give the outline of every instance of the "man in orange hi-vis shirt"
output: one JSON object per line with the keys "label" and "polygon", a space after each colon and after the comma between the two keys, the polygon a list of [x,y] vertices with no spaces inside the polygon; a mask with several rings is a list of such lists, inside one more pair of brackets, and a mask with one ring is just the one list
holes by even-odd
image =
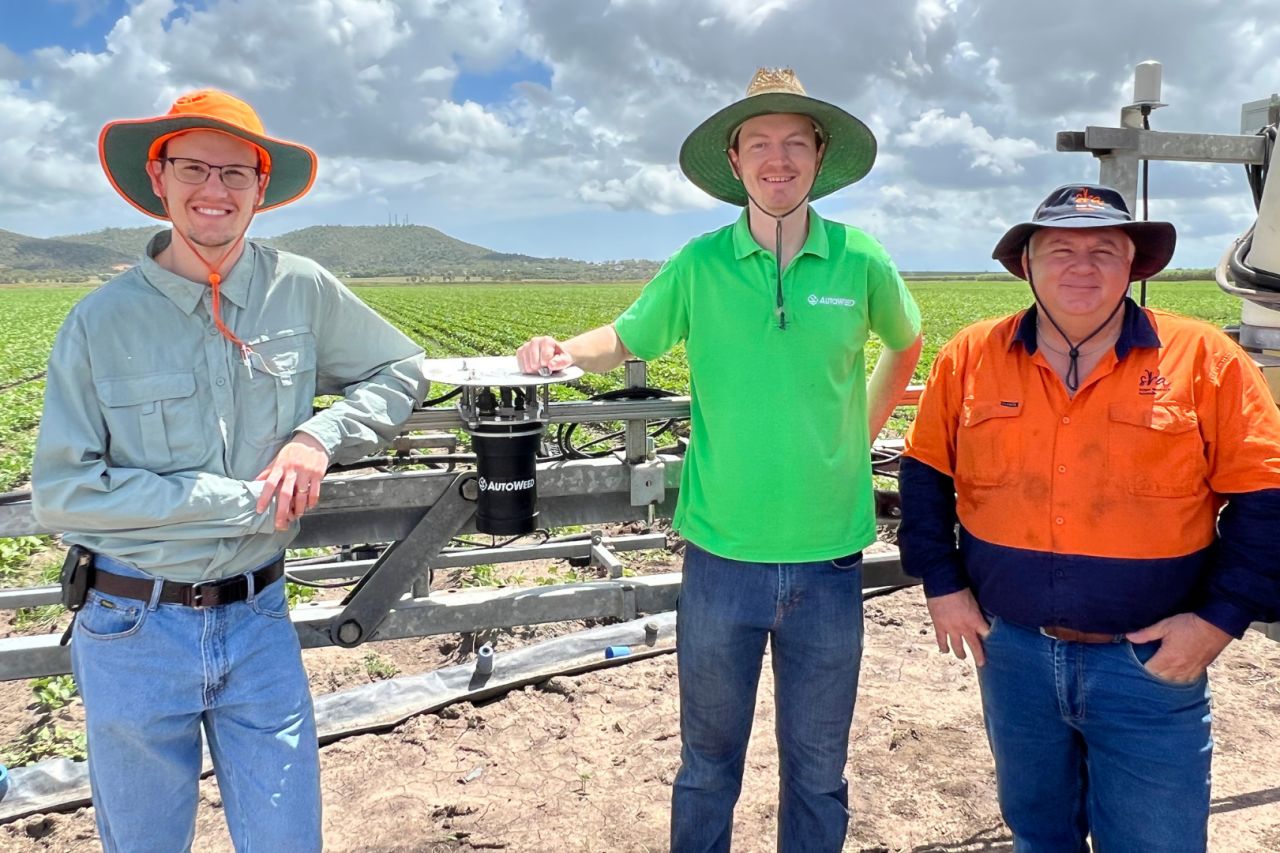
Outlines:
{"label": "man in orange hi-vis shirt", "polygon": [[1105,186],[1069,185],[1054,190],[1028,221],[1011,228],[992,255],[1031,286],[1035,304],[1022,312],[969,326],[943,347],[933,366],[901,467],[903,514],[900,541],[904,570],[922,579],[940,650],[964,658],[966,644],[977,662],[987,731],[995,761],[1001,809],[1019,851],[1079,853],[1092,833],[1095,851],[1202,851],[1206,848],[1212,742],[1207,665],[1254,620],[1274,618],[1280,593],[1275,558],[1280,510],[1280,415],[1258,368],[1238,345],[1209,324],[1138,306],[1127,297],[1128,283],[1157,274],[1171,259],[1176,236],[1169,222],[1134,222],[1119,192]]}

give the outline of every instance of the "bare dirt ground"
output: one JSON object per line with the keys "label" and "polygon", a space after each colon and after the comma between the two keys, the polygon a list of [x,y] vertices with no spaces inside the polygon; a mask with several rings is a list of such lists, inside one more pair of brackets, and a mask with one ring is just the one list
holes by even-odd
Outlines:
{"label": "bare dirt ground", "polygon": [[[478,706],[464,704],[414,718],[389,732],[343,739],[322,748],[326,850],[372,853],[465,853],[469,851],[666,851],[669,791],[679,760],[676,667],[671,654],[574,677],[558,677]],[[866,602],[866,648],[848,772],[854,813],[845,851],[995,851],[1012,849],[995,803],[994,776],[982,728],[977,683],[970,664],[937,654],[920,592],[912,588]],[[1280,645],[1254,632],[1232,644],[1212,669],[1216,741],[1210,847],[1212,851],[1280,851]],[[477,638],[449,636],[305,653],[313,690],[322,693],[399,673],[415,673],[466,660]],[[773,737],[772,682],[766,661],[744,785],[735,823],[735,851],[772,851],[776,822],[777,757]],[[0,827],[0,847],[10,852],[96,850],[92,808],[69,813],[34,816]],[[211,777],[202,784],[195,851],[230,851],[216,782]],[[36,723],[28,683],[0,684],[0,742],[7,742]],[[582,627],[561,624],[493,634],[499,650]],[[674,567],[674,558],[628,557],[627,562],[642,572]],[[70,728],[83,718],[77,702],[55,715]],[[501,571],[536,575],[542,569],[516,566]],[[456,574],[442,582],[454,586],[462,579]]]}

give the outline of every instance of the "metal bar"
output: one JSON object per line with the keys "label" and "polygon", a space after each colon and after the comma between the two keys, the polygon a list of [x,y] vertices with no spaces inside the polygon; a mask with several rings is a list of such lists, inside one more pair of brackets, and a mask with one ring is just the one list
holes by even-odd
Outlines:
{"label": "metal bar", "polygon": [[1097,126],[1088,126],[1084,132],[1084,148],[1098,154],[1107,151],[1124,151],[1141,159],[1152,160],[1257,165],[1262,165],[1265,157],[1265,141],[1261,136],[1168,132]]}
{"label": "metal bar", "polygon": [[334,644],[346,647],[354,647],[373,634],[392,606],[404,596],[417,576],[433,562],[458,529],[475,511],[474,494],[468,494],[468,487],[473,487],[477,475],[472,471],[457,476],[441,497],[406,536],[386,551],[345,600],[343,611],[334,617],[330,628]]}
{"label": "metal bar", "polygon": [[[547,559],[590,558],[593,544],[590,538],[572,541],[552,542],[531,546],[510,546],[503,548],[481,548],[440,554],[432,567],[436,569],[464,568],[493,563]],[[336,561],[285,568],[289,575],[304,581],[320,581],[363,576],[378,561],[374,560]],[[61,603],[60,589],[56,584],[36,587],[0,589],[0,611]],[[663,534],[637,534],[602,538],[603,545],[615,552],[665,549],[667,537]]]}
{"label": "metal bar", "polygon": [[[445,634],[477,632],[489,629],[585,619],[634,618],[635,612],[660,612],[674,609],[680,585],[680,574],[668,574],[565,585],[515,589],[491,589],[458,591],[428,599],[403,599],[373,632],[372,640],[390,640]],[[60,633],[0,639],[0,680],[16,680],[69,672],[69,648],[59,645]],[[333,646],[329,627],[341,616],[342,606],[337,602],[302,606],[289,614],[304,648]]]}
{"label": "metal bar", "polygon": [[1131,151],[1122,151],[1116,153],[1098,154],[1100,183],[1114,188],[1122,194],[1130,212],[1136,211],[1137,192],[1139,168],[1139,158]]}
{"label": "metal bar", "polygon": [[1083,131],[1061,131],[1056,134],[1056,150],[1060,152],[1088,152],[1089,150],[1086,145],[1085,140],[1085,135]]}
{"label": "metal bar", "polygon": [[406,451],[425,448],[447,448],[451,451],[455,451],[459,440],[455,435],[448,433],[435,433],[427,435],[400,435],[392,443],[391,448],[396,451]]}
{"label": "metal bar", "polygon": [[[590,401],[558,402],[551,404],[546,423],[639,420],[659,420],[689,418],[690,399],[687,395],[649,400]],[[463,422],[456,408],[433,407],[413,412],[403,429],[407,431],[459,429],[463,427]]]}
{"label": "metal bar", "polygon": [[[428,599],[402,599],[380,624],[371,639],[375,641],[479,631],[487,629],[593,618],[626,618],[624,614],[637,612],[652,613],[675,609],[682,578],[680,572],[567,585],[516,589],[455,591]],[[0,681],[32,678],[69,672],[68,648],[58,645],[60,633],[0,639]],[[335,602],[298,607],[289,615],[305,648],[332,646],[329,627],[342,606]],[[913,584],[919,581],[902,573],[896,550],[866,555],[863,568],[863,589]],[[1267,625],[1255,623],[1253,627],[1280,642],[1280,622]]]}
{"label": "metal bar", "polygon": [[[551,423],[682,419],[690,417],[690,399],[687,395],[649,400],[581,401],[551,403],[546,422]],[[415,411],[402,429],[406,431],[459,429],[463,427],[463,422],[455,407],[433,407]],[[904,393],[899,405],[914,405],[923,386],[910,386]]]}
{"label": "metal bar", "polygon": [[[648,436],[647,432],[648,424],[647,420],[627,420],[625,428],[625,460],[633,464],[643,462],[647,457]],[[637,359],[630,359],[625,362],[625,387],[630,388],[640,388],[647,384],[647,363]]]}
{"label": "metal bar", "polygon": [[611,579],[622,578],[624,568],[621,562],[613,552],[602,543],[597,545],[593,543],[590,547],[590,557],[592,565],[606,569]]}

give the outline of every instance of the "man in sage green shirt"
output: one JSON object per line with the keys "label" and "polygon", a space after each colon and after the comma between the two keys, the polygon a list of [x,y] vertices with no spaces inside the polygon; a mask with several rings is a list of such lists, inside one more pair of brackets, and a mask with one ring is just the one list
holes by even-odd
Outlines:
{"label": "man in sage green shirt", "polygon": [[[310,694],[285,596],[281,558],[302,514],[315,505],[329,463],[354,460],[389,441],[425,392],[420,350],[314,262],[244,240],[253,213],[296,200],[314,180],[315,155],[303,146],[268,137],[250,106],[222,92],[200,91],[181,97],[166,116],[109,123],[99,139],[102,164],[113,186],[136,208],[174,225],[151,240],[140,263],[77,303],[60,331],[51,354],[43,419],[32,469],[35,517],[94,554],[90,588],[73,630],[72,666],[85,703],[92,793],[102,843],[107,851],[188,850],[194,833],[203,728],[220,786],[231,836],[238,850],[321,850],[318,754]],[[317,393],[342,397],[325,410],[312,413]]]}
{"label": "man in sage green shirt", "polygon": [[[759,70],[744,99],[715,114],[692,133],[681,150],[681,166],[691,181],[715,197],[746,208],[735,223],[692,240],[669,261],[617,321],[562,343],[546,336],[529,340],[517,353],[523,370],[577,366],[605,372],[630,356],[653,360],[683,341],[689,364],[692,427],[673,525],[687,542],[677,619],[682,765],[673,785],[671,833],[672,853],[728,851],[765,645],[772,647],[780,770],[778,847],[786,853],[842,850],[849,818],[845,768],[862,645],[861,550],[876,538],[869,448],[912,374],[919,353],[920,313],[885,250],[856,228],[824,220],[806,203],[862,178],[874,160],[875,140],[861,121],[837,107],[806,96],[791,70]],[[887,346],[867,384],[863,347],[872,332]]]}

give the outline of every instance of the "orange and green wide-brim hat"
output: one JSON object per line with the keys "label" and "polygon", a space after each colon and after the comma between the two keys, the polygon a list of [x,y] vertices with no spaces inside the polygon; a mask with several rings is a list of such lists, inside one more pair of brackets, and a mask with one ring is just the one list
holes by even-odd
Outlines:
{"label": "orange and green wide-brim hat", "polygon": [[296,200],[308,191],[315,179],[317,160],[315,153],[306,146],[267,136],[258,115],[247,103],[224,92],[209,89],[188,93],[175,101],[168,114],[152,118],[117,120],[104,125],[99,138],[99,155],[104,170],[113,187],[131,204],[143,213],[165,220],[169,218],[159,197],[155,196],[147,170],[148,161],[157,158],[166,140],[185,132],[196,130],[214,130],[239,138],[255,146],[259,150],[261,172],[270,175],[264,199],[258,210],[268,210]]}

